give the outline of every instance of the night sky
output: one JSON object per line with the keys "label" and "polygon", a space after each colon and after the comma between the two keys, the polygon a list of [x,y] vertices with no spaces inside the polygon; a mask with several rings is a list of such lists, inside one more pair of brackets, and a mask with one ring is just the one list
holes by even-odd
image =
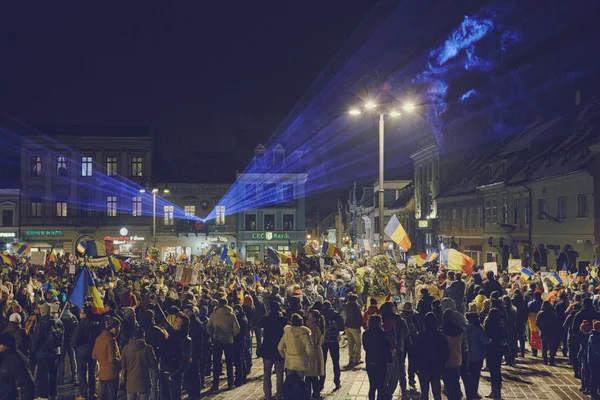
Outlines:
{"label": "night sky", "polygon": [[4,2],[0,10],[0,35],[2,42],[0,109],[32,124],[150,125],[157,131],[156,147],[164,150],[161,159],[168,160],[205,152],[231,151],[236,147],[235,138],[239,130],[247,132],[242,145],[251,148],[260,141],[265,141],[376,3],[370,0],[334,1],[262,1],[204,1],[170,2],[148,1],[102,2],[72,1]]}

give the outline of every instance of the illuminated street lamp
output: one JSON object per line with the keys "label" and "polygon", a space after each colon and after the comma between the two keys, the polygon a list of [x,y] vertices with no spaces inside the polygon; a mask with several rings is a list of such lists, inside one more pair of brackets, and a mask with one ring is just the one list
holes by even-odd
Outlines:
{"label": "illuminated street lamp", "polygon": [[[384,254],[384,118],[386,115],[390,117],[399,117],[401,113],[393,109],[387,109],[383,106],[378,106],[374,101],[368,101],[363,106],[365,110],[377,112],[379,115],[379,189],[378,193],[379,209],[379,253]],[[405,103],[402,108],[405,112],[411,112],[415,110],[415,105],[412,103]],[[350,115],[356,116],[361,114],[363,112],[358,108],[354,108],[349,111]]]}
{"label": "illuminated street lamp", "polygon": [[[153,243],[153,247],[156,247],[156,196],[159,191],[159,189],[154,187],[151,191],[153,196],[153,216],[152,231]],[[166,194],[170,193],[170,189],[164,189],[162,193]],[[138,191],[141,193],[146,193],[146,189],[143,188]]]}

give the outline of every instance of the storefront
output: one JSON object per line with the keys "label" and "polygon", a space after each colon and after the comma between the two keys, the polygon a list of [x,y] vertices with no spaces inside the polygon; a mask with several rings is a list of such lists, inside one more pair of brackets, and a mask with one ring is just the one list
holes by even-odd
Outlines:
{"label": "storefront", "polygon": [[55,252],[59,254],[72,251],[72,242],[75,237],[75,231],[73,230],[68,231],[61,227],[57,227],[55,228],[47,229],[27,228],[22,231],[22,238],[33,251],[40,251],[54,249]]}
{"label": "storefront", "polygon": [[119,230],[117,237],[109,234],[103,237],[104,241],[112,242],[114,253],[125,256],[141,257],[145,249],[145,245],[149,238],[145,234],[140,232],[139,235],[134,234],[124,227]]}
{"label": "storefront", "polygon": [[237,252],[236,239],[233,235],[225,234],[209,234],[208,237],[204,234],[197,235],[181,235],[177,236],[169,235],[161,235],[157,236],[157,247],[161,252],[161,258],[164,260],[172,256],[176,258],[183,253],[189,258],[190,255],[202,255],[205,250],[212,247],[216,247],[222,250],[225,246]]}
{"label": "storefront", "polygon": [[267,231],[246,231],[238,233],[238,246],[242,256],[242,260],[246,261],[248,259],[257,261],[266,259],[266,248],[269,247],[281,252],[290,252],[289,244],[297,245],[299,241],[305,242],[305,231],[299,231],[277,232]]}
{"label": "storefront", "polygon": [[8,249],[18,238],[18,233],[16,229],[2,228],[0,228],[0,251],[2,251]]}

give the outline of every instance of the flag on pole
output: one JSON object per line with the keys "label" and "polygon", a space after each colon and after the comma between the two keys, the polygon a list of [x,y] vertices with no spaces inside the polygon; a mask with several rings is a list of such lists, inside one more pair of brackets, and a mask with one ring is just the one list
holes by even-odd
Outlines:
{"label": "flag on pole", "polygon": [[521,275],[522,279],[526,281],[532,278],[534,272],[525,267],[522,267],[521,271]]}
{"label": "flag on pole", "polygon": [[278,266],[282,263],[287,263],[288,259],[288,257],[282,252],[277,251],[270,247],[267,247],[267,253],[270,260],[272,264]]}
{"label": "flag on pole", "polygon": [[316,249],[311,245],[307,243],[304,247],[305,253],[309,255],[315,255],[318,253],[317,249]]}
{"label": "flag on pole", "polygon": [[291,259],[293,263],[297,263],[297,247],[295,251],[294,248],[293,248],[290,240],[288,237],[288,244],[289,250],[291,254]]}
{"label": "flag on pole", "polygon": [[253,277],[253,283],[255,283],[260,282],[260,278],[258,273],[255,271],[254,270]]}
{"label": "flag on pole", "polygon": [[460,252],[455,249],[449,249],[448,256],[448,270],[460,271],[469,275],[472,275],[473,269],[475,262],[472,258]]}
{"label": "flag on pole", "polygon": [[104,306],[100,294],[94,284],[94,281],[86,264],[84,266],[69,298],[69,302],[81,309],[84,305],[87,297],[91,297],[92,301],[91,305],[94,312],[101,315],[104,311]]}
{"label": "flag on pole", "polygon": [[438,258],[439,254],[436,252],[432,252],[427,255],[427,257],[425,261],[429,263],[434,261]]}
{"label": "flag on pole", "polygon": [[406,232],[395,215],[394,214],[384,229],[385,234],[389,237],[405,252],[409,250],[411,246],[411,242]]}
{"label": "flag on pole", "polygon": [[550,275],[548,278],[555,286],[563,283],[562,278],[558,275],[559,274],[555,272],[551,274]]}
{"label": "flag on pole", "polygon": [[327,242],[323,242],[322,251],[323,255],[324,255],[331,258],[337,255],[341,256],[341,251],[335,246]]}
{"label": "flag on pole", "polygon": [[17,245],[13,248],[16,248],[16,253],[19,255],[21,255],[26,252],[30,249],[29,246],[23,243],[21,243]]}

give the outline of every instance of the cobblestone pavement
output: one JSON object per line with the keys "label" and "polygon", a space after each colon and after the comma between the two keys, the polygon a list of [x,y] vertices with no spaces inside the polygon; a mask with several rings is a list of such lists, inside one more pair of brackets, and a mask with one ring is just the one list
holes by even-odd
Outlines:
{"label": "cobblestone pavement", "polygon": [[[515,367],[502,366],[503,380],[502,394],[504,399],[591,399],[579,392],[579,380],[575,379],[571,368],[567,363],[567,359],[558,357],[556,366],[548,366],[543,364],[540,358],[534,358],[528,353],[526,359],[518,359]],[[341,371],[341,389],[333,393],[334,385],[332,381],[333,373],[330,360],[327,365],[327,380],[322,394],[328,400],[367,400],[369,384],[364,364],[350,371]],[[221,379],[221,389],[217,392],[209,394],[204,389],[202,398],[217,400],[253,400],[264,399],[262,387],[263,364],[261,359],[255,359],[247,384],[229,391],[226,390],[226,379]],[[74,399],[77,394],[74,386],[61,386],[59,392],[59,399]],[[489,373],[483,370],[479,393],[484,396],[490,393]],[[340,363],[342,367],[348,363],[348,352],[344,347],[341,351],[341,359]],[[419,399],[419,391],[410,392],[410,399]],[[275,383],[275,377],[273,376],[273,391]],[[398,398],[398,390],[393,398]],[[209,378],[207,386],[211,383]],[[417,378],[417,391],[419,389]]]}

